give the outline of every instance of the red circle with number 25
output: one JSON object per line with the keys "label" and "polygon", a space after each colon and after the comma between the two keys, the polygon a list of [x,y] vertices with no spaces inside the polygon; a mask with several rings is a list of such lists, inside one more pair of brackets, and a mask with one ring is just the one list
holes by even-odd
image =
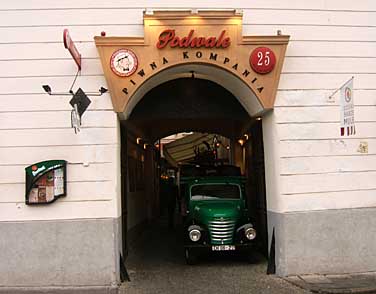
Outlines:
{"label": "red circle with number 25", "polygon": [[276,58],[274,53],[270,48],[266,47],[258,47],[253,50],[250,56],[250,64],[253,70],[256,72],[261,74],[265,74],[271,72],[274,68],[276,62]]}

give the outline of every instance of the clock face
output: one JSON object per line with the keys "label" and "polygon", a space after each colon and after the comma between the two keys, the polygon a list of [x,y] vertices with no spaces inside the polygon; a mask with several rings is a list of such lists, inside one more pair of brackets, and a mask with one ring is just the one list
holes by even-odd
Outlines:
{"label": "clock face", "polygon": [[133,51],[132,51],[128,49],[119,49],[113,53],[111,57],[110,64],[112,71],[117,75],[123,77],[127,77],[133,74],[136,70],[138,65],[138,61],[136,56]]}

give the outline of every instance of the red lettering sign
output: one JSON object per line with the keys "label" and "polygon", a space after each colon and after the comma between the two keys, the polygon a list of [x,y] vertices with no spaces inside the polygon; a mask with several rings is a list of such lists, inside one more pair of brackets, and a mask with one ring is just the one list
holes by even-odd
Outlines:
{"label": "red lettering sign", "polygon": [[255,49],[251,52],[250,59],[250,64],[253,70],[258,73],[263,74],[265,74],[271,72],[274,68],[276,62],[276,58],[274,53],[270,48],[266,47],[259,47]]}
{"label": "red lettering sign", "polygon": [[63,36],[64,46],[70,53],[78,67],[79,70],[81,70],[81,55],[78,51],[74,43],[69,34],[68,29],[64,29]]}
{"label": "red lettering sign", "polygon": [[163,49],[168,45],[172,48],[176,47],[183,48],[199,48],[203,47],[208,48],[226,48],[230,46],[231,42],[230,38],[225,36],[226,31],[224,29],[221,33],[218,38],[216,37],[193,37],[194,31],[195,30],[191,30],[187,36],[181,38],[181,37],[175,35],[175,30],[171,29],[167,29],[161,33],[158,39],[156,46],[159,49]]}

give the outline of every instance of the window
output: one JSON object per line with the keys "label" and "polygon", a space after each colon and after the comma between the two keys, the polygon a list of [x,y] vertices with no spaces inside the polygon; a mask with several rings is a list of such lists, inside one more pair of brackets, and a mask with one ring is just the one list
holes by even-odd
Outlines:
{"label": "window", "polygon": [[238,185],[232,184],[198,184],[200,185],[195,185],[191,187],[191,199],[194,200],[217,199],[240,199],[240,189]]}

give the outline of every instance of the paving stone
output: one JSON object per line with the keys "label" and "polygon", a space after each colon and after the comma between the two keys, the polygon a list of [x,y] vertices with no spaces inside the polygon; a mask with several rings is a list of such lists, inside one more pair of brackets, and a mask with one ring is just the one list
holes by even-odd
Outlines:
{"label": "paving stone", "polygon": [[166,226],[156,223],[151,228],[147,229],[140,235],[138,240],[130,250],[130,254],[126,261],[126,265],[131,281],[123,283],[119,290],[119,294],[190,294],[194,293],[207,294],[248,294],[252,293],[263,294],[309,294],[309,291],[293,285],[274,275],[266,275],[267,264],[266,259],[261,257],[251,264],[246,261],[242,255],[224,253],[203,255],[198,264],[193,266],[186,265],[184,259],[184,253],[180,227],[173,231],[168,231]]}
{"label": "paving stone", "polygon": [[305,275],[300,277],[308,283],[319,283],[322,284],[329,283],[333,282],[324,275]]}
{"label": "paving stone", "polygon": [[294,276],[286,278],[286,280],[304,289],[310,290],[315,293],[342,294],[346,293],[369,294],[376,294],[376,271],[371,273],[347,274],[325,275],[310,275]]}

